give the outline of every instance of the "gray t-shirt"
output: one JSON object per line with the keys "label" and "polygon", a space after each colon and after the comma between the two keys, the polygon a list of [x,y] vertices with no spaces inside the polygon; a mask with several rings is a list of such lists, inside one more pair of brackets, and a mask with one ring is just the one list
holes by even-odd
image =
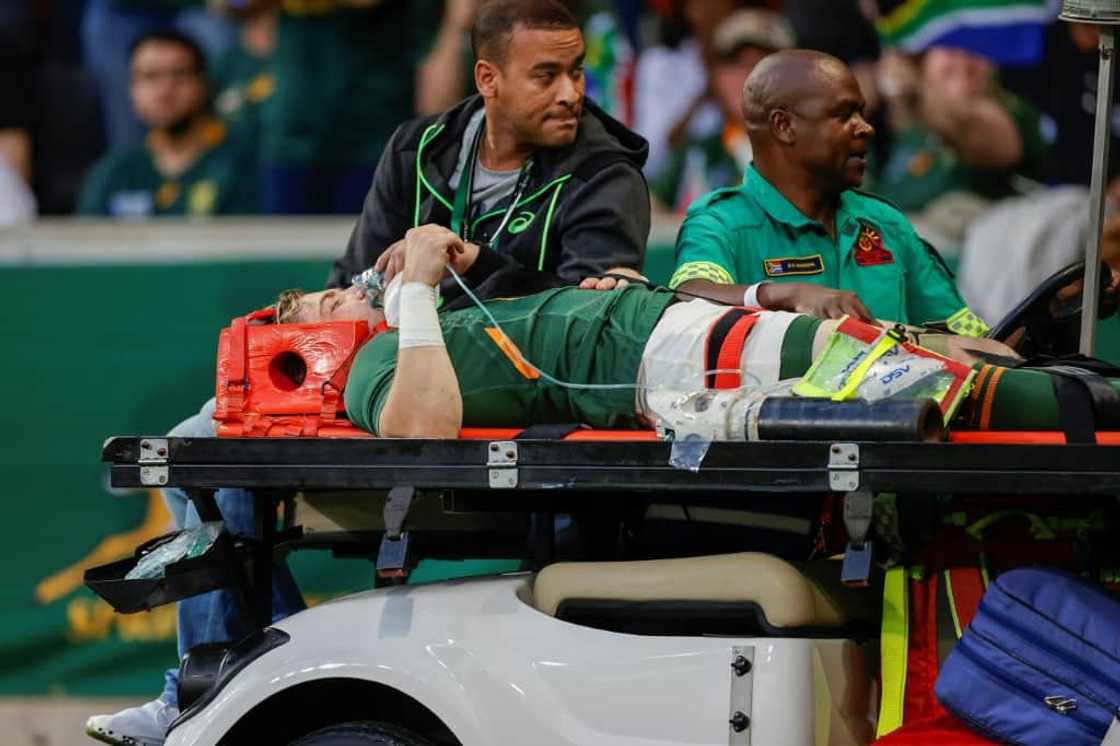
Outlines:
{"label": "gray t-shirt", "polygon": [[[472,220],[490,210],[514,191],[520,172],[520,168],[509,171],[494,171],[486,168],[476,159],[472,188],[471,203]],[[484,109],[481,109],[473,115],[464,131],[456,167],[449,180],[449,186],[453,189],[457,189],[476,135],[483,122]]]}

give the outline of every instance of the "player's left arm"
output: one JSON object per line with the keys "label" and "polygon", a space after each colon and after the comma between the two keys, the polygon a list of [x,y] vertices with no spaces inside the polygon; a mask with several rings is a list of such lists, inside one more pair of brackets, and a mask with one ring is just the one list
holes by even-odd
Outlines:
{"label": "player's left arm", "polygon": [[456,438],[462,425],[463,403],[457,377],[445,344],[435,305],[435,288],[451,260],[465,250],[462,240],[454,232],[439,226],[427,225],[409,230],[405,238],[405,258],[400,295],[399,349],[395,374],[385,403],[379,415],[377,430],[382,437]]}

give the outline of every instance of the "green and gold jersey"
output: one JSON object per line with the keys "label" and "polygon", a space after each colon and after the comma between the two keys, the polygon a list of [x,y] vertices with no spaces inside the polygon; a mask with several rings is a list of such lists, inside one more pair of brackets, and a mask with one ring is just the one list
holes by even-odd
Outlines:
{"label": "green and gold jersey", "polygon": [[268,106],[262,111],[264,160],[272,165],[350,168],[376,164],[386,143],[397,126],[414,115],[414,83],[416,66],[428,51],[437,29],[441,4],[433,0],[382,0],[373,4],[333,0],[284,0],[277,30],[276,50],[272,64],[275,88]]}
{"label": "green and gold jersey", "polygon": [[211,72],[211,80],[215,91],[214,108],[233,137],[256,143],[260,137],[262,110],[271,103],[276,84],[270,57],[262,57],[254,54],[241,44],[236,44],[221,56]]}
{"label": "green and gold jersey", "polygon": [[143,145],[108,154],[96,165],[83,186],[78,207],[78,214],[131,218],[166,215],[197,216],[251,214],[258,212],[256,162],[251,148],[244,142],[227,136],[224,125],[215,120],[209,125],[206,136],[211,145],[187,171],[174,177],[165,176],[158,171],[149,147]]}
{"label": "green and gold jersey", "polygon": [[993,98],[1008,113],[1018,130],[1022,144],[1021,162],[1015,169],[980,169],[961,162],[952,147],[935,133],[920,125],[893,135],[888,153],[873,175],[873,190],[888,198],[901,209],[909,212],[922,210],[938,197],[953,191],[966,191],[994,199],[1002,198],[1014,194],[1010,180],[1016,174],[1037,180],[1043,179],[1048,149],[1042,134],[1041,115],[1027,102],[1012,94],[1000,90]]}
{"label": "green and gold jersey", "polygon": [[880,198],[853,190],[842,192],[836,217],[837,237],[834,241],[821,224],[805,216],[752,166],[742,185],[714,191],[697,201],[689,210],[677,239],[675,269],[669,285],[674,288],[689,280],[702,279],[721,284],[751,284],[764,281],[784,282],[799,281],[856,292],[875,317],[915,324],[946,322],[953,331],[977,337],[988,329],[965,305],[946,266],[933,249],[919,238],[902,212]]}
{"label": "green and gold jersey", "polygon": [[[609,292],[561,288],[523,298],[488,301],[486,306],[525,358],[540,369],[560,380],[579,384],[624,384],[621,388],[601,390],[571,389],[537,377],[512,354],[498,345],[492,323],[476,308],[442,314],[439,321],[463,399],[463,421],[466,426],[518,427],[535,424],[580,422],[599,428],[631,428],[641,426],[635,411],[635,385],[643,349],[663,310],[674,299],[671,293],[652,293],[634,286]],[[358,352],[348,377],[345,392],[346,409],[354,424],[376,434],[378,422],[393,380],[398,347],[397,332],[385,332],[374,338]]]}

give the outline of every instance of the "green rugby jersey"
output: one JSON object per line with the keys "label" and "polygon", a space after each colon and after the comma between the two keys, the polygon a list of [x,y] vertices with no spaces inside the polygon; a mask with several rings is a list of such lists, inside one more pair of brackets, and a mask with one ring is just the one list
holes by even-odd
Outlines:
{"label": "green rugby jersey", "polygon": [[956,288],[952,277],[934,250],[919,238],[904,215],[892,205],[876,197],[852,189],[842,192],[836,218],[837,240],[833,240],[821,224],[805,216],[752,166],[741,186],[716,190],[697,201],[689,210],[676,243],[676,269],[669,286],[674,288],[689,280],[702,279],[723,284],[799,281],[856,292],[875,317],[915,324],[946,321],[954,332],[977,336],[988,329],[967,307]]}
{"label": "green rugby jersey", "polygon": [[175,176],[164,176],[157,168],[150,149],[143,145],[112,152],[99,161],[84,183],[76,212],[83,215],[99,215],[120,218],[140,218],[152,216],[196,216],[254,214],[258,212],[256,160],[250,144],[242,139],[227,137],[224,125],[215,120],[209,124],[206,137],[211,146],[186,171]]}
{"label": "green rugby jersey", "polygon": [[[475,427],[513,427],[552,423],[584,423],[597,428],[632,428],[642,426],[635,412],[635,384],[644,346],[664,309],[673,299],[672,293],[655,293],[636,286],[607,292],[562,287],[524,298],[489,301],[485,304],[528,361],[562,381],[585,384],[629,384],[626,388],[603,390],[579,390],[524,376],[487,333],[492,324],[477,307],[440,315],[441,328],[462,392],[464,425]],[[358,351],[345,387],[345,406],[354,425],[375,433],[394,375],[398,346],[398,333],[385,331]]]}

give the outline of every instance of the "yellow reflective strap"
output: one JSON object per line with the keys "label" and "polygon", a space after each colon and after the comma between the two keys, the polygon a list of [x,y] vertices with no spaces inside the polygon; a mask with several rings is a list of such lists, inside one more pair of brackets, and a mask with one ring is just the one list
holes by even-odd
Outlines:
{"label": "yellow reflective strap", "polygon": [[953,623],[955,635],[956,639],[960,639],[963,632],[955,602],[952,585],[951,575],[948,569],[943,572],[943,578],[948,607]]}
{"label": "yellow reflective strap", "polygon": [[808,382],[806,378],[802,378],[796,385],[793,392],[796,396],[808,398],[827,398],[833,395],[832,391]]}
{"label": "yellow reflective strap", "polygon": [[946,324],[949,331],[959,335],[977,338],[986,335],[990,330],[984,321],[977,316],[966,306],[959,310],[947,319]]}
{"label": "yellow reflective strap", "polygon": [[713,262],[707,261],[693,261],[682,264],[673,274],[668,284],[669,289],[674,289],[687,281],[696,280],[705,280],[717,284],[724,284],[728,285],[735,284],[734,279],[727,269]]}
{"label": "yellow reflective strap", "polygon": [[877,341],[868,353],[864,360],[859,363],[849,376],[842,387],[832,397],[832,401],[840,402],[853,398],[869,369],[875,362],[898,343],[898,339],[892,334],[886,333]]}
{"label": "yellow reflective strap", "polygon": [[908,638],[908,587],[910,574],[906,567],[897,566],[887,569],[884,582],[880,647],[882,694],[876,737],[882,737],[901,727],[903,719],[907,666]]}

